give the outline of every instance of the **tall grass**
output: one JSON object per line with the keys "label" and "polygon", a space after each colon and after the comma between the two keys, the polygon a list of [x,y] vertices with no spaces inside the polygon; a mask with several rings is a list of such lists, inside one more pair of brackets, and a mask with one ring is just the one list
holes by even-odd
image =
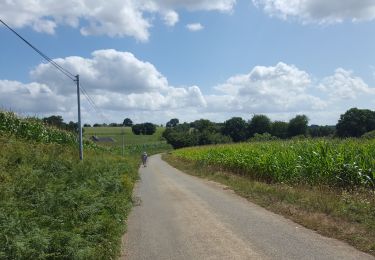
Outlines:
{"label": "tall grass", "polygon": [[97,151],[86,151],[84,163],[79,163],[74,147],[56,144],[44,144],[30,143],[0,136],[0,259],[113,259],[119,254],[120,240],[125,228],[124,221],[131,206],[131,197],[133,184],[137,176],[137,163],[133,160],[127,160]]}
{"label": "tall grass", "polygon": [[129,156],[125,159],[107,152],[103,149],[92,149],[93,144],[86,142],[85,159],[82,163],[78,160],[77,149],[72,145],[76,143],[76,134],[48,127],[36,119],[21,119],[12,113],[0,111],[0,259],[114,259],[119,255],[121,243],[121,237],[125,229],[124,221],[131,206],[131,196],[134,182],[137,178],[138,158]]}
{"label": "tall grass", "polygon": [[174,155],[181,159],[193,161],[206,165],[210,165],[228,170],[251,177],[253,179],[276,183],[300,184],[315,185],[326,185],[347,188],[362,187],[375,189],[375,140],[361,140],[357,139],[337,140],[329,140],[321,139],[319,140],[305,140],[260,142],[192,148],[183,149],[174,151]]}

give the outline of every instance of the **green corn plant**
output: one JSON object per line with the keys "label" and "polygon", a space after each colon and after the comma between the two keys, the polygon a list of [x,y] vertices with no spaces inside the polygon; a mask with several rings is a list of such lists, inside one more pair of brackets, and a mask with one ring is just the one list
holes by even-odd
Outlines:
{"label": "green corn plant", "polygon": [[328,139],[307,139],[305,140],[273,141],[235,144],[187,148],[174,151],[173,154],[177,157],[186,160],[194,161],[204,165],[209,165],[232,171],[252,178],[269,182],[280,183],[315,185],[324,185],[347,188],[363,187],[375,189],[375,140],[351,139],[342,140]]}

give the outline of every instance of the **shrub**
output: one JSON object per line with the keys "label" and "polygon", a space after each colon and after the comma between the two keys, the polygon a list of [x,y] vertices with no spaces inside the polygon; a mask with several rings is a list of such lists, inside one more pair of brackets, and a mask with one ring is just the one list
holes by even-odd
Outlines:
{"label": "shrub", "polygon": [[266,133],[260,134],[256,133],[253,137],[248,140],[251,142],[258,142],[267,141],[278,140],[278,138],[274,136],[270,135],[272,134]]}

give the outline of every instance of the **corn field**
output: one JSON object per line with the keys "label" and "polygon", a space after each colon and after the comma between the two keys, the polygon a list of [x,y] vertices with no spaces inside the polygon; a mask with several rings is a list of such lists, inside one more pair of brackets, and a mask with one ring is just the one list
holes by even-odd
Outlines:
{"label": "corn field", "polygon": [[375,140],[348,139],[344,140],[317,139],[305,139],[307,140],[276,141],[248,143],[188,148],[174,151],[173,153],[177,158],[198,163],[205,166],[212,166],[219,169],[226,170],[247,176],[254,179],[268,182],[277,183],[313,185],[324,185],[347,188],[363,187],[375,189]]}
{"label": "corn field", "polygon": [[72,144],[76,143],[76,135],[73,133],[44,125],[42,121],[35,118],[21,119],[11,112],[6,112],[0,111],[0,134],[5,135],[15,136],[16,138],[20,138],[37,142],[48,143],[68,144]]}

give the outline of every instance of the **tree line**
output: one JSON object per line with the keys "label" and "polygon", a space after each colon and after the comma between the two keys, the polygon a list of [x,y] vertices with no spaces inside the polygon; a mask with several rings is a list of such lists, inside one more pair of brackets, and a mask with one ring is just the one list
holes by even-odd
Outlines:
{"label": "tree line", "polygon": [[78,132],[78,123],[76,122],[70,121],[69,123],[65,123],[62,117],[62,116],[57,115],[53,115],[51,116],[42,118],[41,120],[47,125],[55,127],[59,129],[74,132]]}
{"label": "tree line", "polygon": [[[169,144],[176,148],[201,145],[226,143],[233,142],[243,142],[249,140],[264,140],[283,139],[301,137],[337,137],[341,138],[352,137],[359,137],[363,136],[369,138],[375,138],[375,110],[352,108],[341,115],[336,125],[330,126],[308,125],[309,120],[306,115],[298,115],[288,121],[272,121],[265,114],[254,115],[251,119],[247,121],[240,117],[234,117],[222,123],[216,123],[206,119],[202,119],[189,123],[180,123],[178,118],[174,118],[168,121],[163,136]],[[131,127],[134,134],[139,135],[151,135],[155,133],[157,125],[148,122],[140,124],[134,124],[130,118],[125,118],[122,124],[112,123],[110,125],[97,123],[92,126],[97,127],[107,126],[116,127]],[[64,123],[62,116],[53,116],[42,118],[43,122],[61,129],[69,131],[77,132],[79,125],[75,122]],[[92,127],[88,123],[84,127]]]}
{"label": "tree line", "polygon": [[184,123],[180,124],[177,118],[172,119],[167,122],[163,137],[175,148],[179,148],[191,146],[236,142],[242,142],[250,140],[264,140],[283,139],[301,137],[337,137],[341,138],[350,137],[359,137],[365,134],[369,136],[369,132],[375,130],[375,112],[367,109],[351,108],[340,116],[338,123],[333,126],[308,125],[309,120],[306,115],[298,115],[286,122],[282,121],[271,121],[265,114],[254,115],[251,120],[247,121],[240,117],[234,117],[222,123],[215,123],[203,118],[190,123]]}

